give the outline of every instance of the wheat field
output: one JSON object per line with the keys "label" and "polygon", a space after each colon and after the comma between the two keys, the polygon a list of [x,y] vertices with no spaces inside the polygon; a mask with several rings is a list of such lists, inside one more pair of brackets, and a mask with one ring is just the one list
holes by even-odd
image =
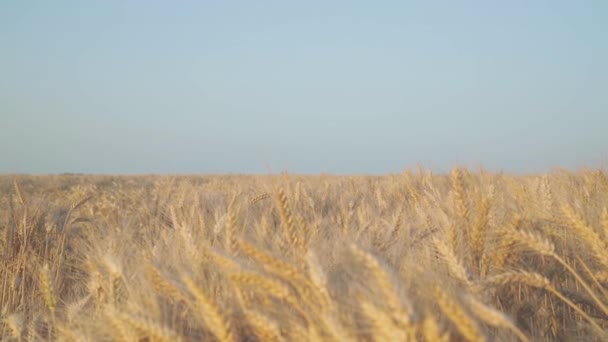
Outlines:
{"label": "wheat field", "polygon": [[264,176],[98,176],[77,175],[35,176],[0,176],[0,341],[548,341],[608,341],[608,177],[603,170],[555,171],[543,175],[519,176],[460,169],[442,175],[421,168],[388,176],[302,176],[285,174]]}

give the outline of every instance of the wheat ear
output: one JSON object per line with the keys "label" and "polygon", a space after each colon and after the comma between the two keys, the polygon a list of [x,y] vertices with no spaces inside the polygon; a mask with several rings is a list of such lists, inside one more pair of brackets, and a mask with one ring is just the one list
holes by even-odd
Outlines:
{"label": "wheat ear", "polygon": [[283,341],[281,334],[280,329],[277,323],[264,315],[258,312],[253,311],[249,310],[243,310],[248,324],[253,331],[254,335],[262,341],[268,341],[272,342],[277,341]]}
{"label": "wheat ear", "polygon": [[475,223],[472,227],[471,237],[471,246],[473,254],[477,260],[481,260],[483,256],[485,244],[485,237],[489,222],[490,201],[486,199],[481,199],[478,203],[478,211]]}
{"label": "wheat ear", "polygon": [[304,250],[305,245],[305,241],[301,235],[297,230],[294,220],[294,218],[291,212],[287,198],[287,197],[282,187],[277,190],[277,205],[279,209],[281,221],[282,225],[287,229],[288,238],[292,247],[294,247],[301,251]]}
{"label": "wheat ear", "polygon": [[529,340],[521,330],[509,319],[501,312],[484,304],[478,300],[471,296],[467,296],[467,302],[470,308],[476,315],[480,319],[486,323],[492,326],[509,330],[515,334],[522,342],[528,342]]}
{"label": "wheat ear", "polygon": [[577,213],[570,205],[563,205],[562,211],[572,227],[590,248],[596,258],[602,263],[604,267],[608,268],[608,247],[605,242],[595,230],[586,222],[584,218]]}
{"label": "wheat ear", "polygon": [[153,340],[170,342],[175,341],[182,341],[181,337],[177,335],[166,327],[162,326],[157,323],[145,318],[141,318],[124,312],[114,311],[114,315],[119,319],[127,323],[135,328],[142,333],[145,337],[154,339]]}
{"label": "wheat ear", "polygon": [[562,258],[555,253],[555,248],[553,243],[539,235],[531,232],[511,230],[506,233],[508,237],[516,241],[523,243],[533,250],[543,255],[551,257],[557,261],[572,274],[575,278],[593,299],[595,302],[605,314],[608,314],[608,308],[604,303],[597,295],[589,285],[578,273],[575,269]]}
{"label": "wheat ear", "polygon": [[252,206],[259,202],[272,196],[272,194],[270,193],[264,193],[262,194],[257,196],[253,198],[250,202],[250,206]]}
{"label": "wheat ear", "polygon": [[402,341],[409,340],[405,330],[401,329],[394,321],[391,316],[390,313],[380,309],[366,299],[359,299],[360,306],[367,319],[371,321],[373,329],[373,337],[375,341],[393,341],[398,340]]}
{"label": "wheat ear", "polygon": [[448,332],[442,334],[438,323],[432,315],[427,313],[422,323],[419,328],[419,332],[425,342],[448,342],[450,337]]}
{"label": "wheat ear", "polygon": [[308,301],[313,307],[319,305],[324,308],[328,308],[329,304],[324,296],[316,291],[316,288],[307,277],[303,276],[297,268],[283,261],[276,258],[248,243],[239,239],[238,244],[241,250],[259,263],[268,271],[280,277],[285,280],[289,281],[300,294],[302,298]]}
{"label": "wheat ear", "polygon": [[45,303],[51,314],[51,317],[54,323],[56,316],[55,317],[56,304],[53,292],[53,287],[50,281],[49,269],[48,264],[44,264],[44,265],[41,271],[40,278],[42,290],[44,297]]}
{"label": "wheat ear", "polygon": [[440,309],[454,324],[456,328],[465,339],[469,341],[485,341],[486,339],[480,330],[478,325],[462,307],[450,297],[450,296],[437,286],[434,289],[435,296]]}
{"label": "wheat ear", "polygon": [[17,198],[22,207],[25,207],[26,203],[25,198],[22,193],[21,188],[19,184],[15,178],[14,181],[14,187]]}
{"label": "wheat ear", "polygon": [[447,265],[451,275],[457,279],[469,288],[473,288],[473,284],[470,279],[469,275],[465,267],[455,254],[450,248],[447,244],[437,238],[433,238],[433,242],[437,251],[443,260]]}
{"label": "wheat ear", "polygon": [[603,230],[604,238],[605,239],[608,241],[608,207],[604,207],[602,211],[602,216],[601,221]]}
{"label": "wheat ear", "polygon": [[159,294],[168,296],[172,300],[179,302],[187,302],[187,298],[174,282],[169,279],[159,270],[152,264],[148,263],[145,268],[148,277],[154,288]]}
{"label": "wheat ear", "polygon": [[451,176],[452,180],[452,184],[454,196],[454,203],[458,213],[460,217],[465,223],[469,222],[469,213],[470,211],[468,201],[466,194],[464,177],[462,171],[457,168],[453,168]]}
{"label": "wheat ear", "polygon": [[604,334],[603,329],[586,313],[579,307],[555,288],[547,278],[537,273],[521,271],[522,272],[508,272],[494,276],[489,279],[489,282],[504,285],[512,282],[526,284],[526,285],[543,289],[551,293],[567,304],[584,318],[602,335]]}
{"label": "wheat ear", "polygon": [[13,313],[3,318],[1,322],[7,325],[10,331],[12,337],[18,340],[18,341],[22,341],[24,328],[24,319],[22,315],[17,313]]}
{"label": "wheat ear", "polygon": [[246,273],[243,272],[239,273],[234,273],[229,275],[230,280],[236,284],[241,286],[245,286],[263,294],[286,300],[292,304],[294,304],[289,287],[277,280],[269,277],[254,273]]}
{"label": "wheat ear", "polygon": [[196,301],[196,307],[198,315],[202,318],[206,325],[215,336],[221,342],[234,340],[227,318],[222,313],[220,309],[216,305],[198,285],[188,276],[184,276],[182,280],[194,297]]}
{"label": "wheat ear", "polygon": [[383,268],[375,257],[359,248],[355,244],[351,244],[350,249],[359,261],[362,262],[371,273],[376,283],[384,296],[386,305],[393,314],[393,318],[399,323],[401,328],[411,331],[415,329],[415,326],[412,321],[408,312],[404,311],[401,305],[401,300],[398,295],[396,289],[387,272]]}

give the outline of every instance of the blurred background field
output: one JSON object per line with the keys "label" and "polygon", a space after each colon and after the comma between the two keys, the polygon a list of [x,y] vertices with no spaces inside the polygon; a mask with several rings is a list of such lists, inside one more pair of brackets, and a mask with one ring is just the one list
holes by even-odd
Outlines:
{"label": "blurred background field", "polygon": [[459,169],[440,176],[422,168],[388,176],[303,176],[284,174],[268,176],[99,176],[77,175],[39,176],[0,176],[0,337],[7,341],[69,340],[78,341],[170,341],[179,340],[258,341],[430,341],[605,340],[608,335],[608,178],[603,170],[559,171],[526,177]]}

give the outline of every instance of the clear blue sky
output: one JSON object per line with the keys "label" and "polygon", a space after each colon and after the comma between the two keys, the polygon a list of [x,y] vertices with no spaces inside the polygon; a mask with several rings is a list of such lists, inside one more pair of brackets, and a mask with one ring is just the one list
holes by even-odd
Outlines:
{"label": "clear blue sky", "polygon": [[458,164],[512,172],[538,172],[556,167],[605,166],[608,159],[608,1],[590,1],[88,1],[1,1],[0,6],[0,173],[45,173],[68,172],[115,173],[259,173],[287,171],[295,173],[389,173],[420,164],[442,171]]}

